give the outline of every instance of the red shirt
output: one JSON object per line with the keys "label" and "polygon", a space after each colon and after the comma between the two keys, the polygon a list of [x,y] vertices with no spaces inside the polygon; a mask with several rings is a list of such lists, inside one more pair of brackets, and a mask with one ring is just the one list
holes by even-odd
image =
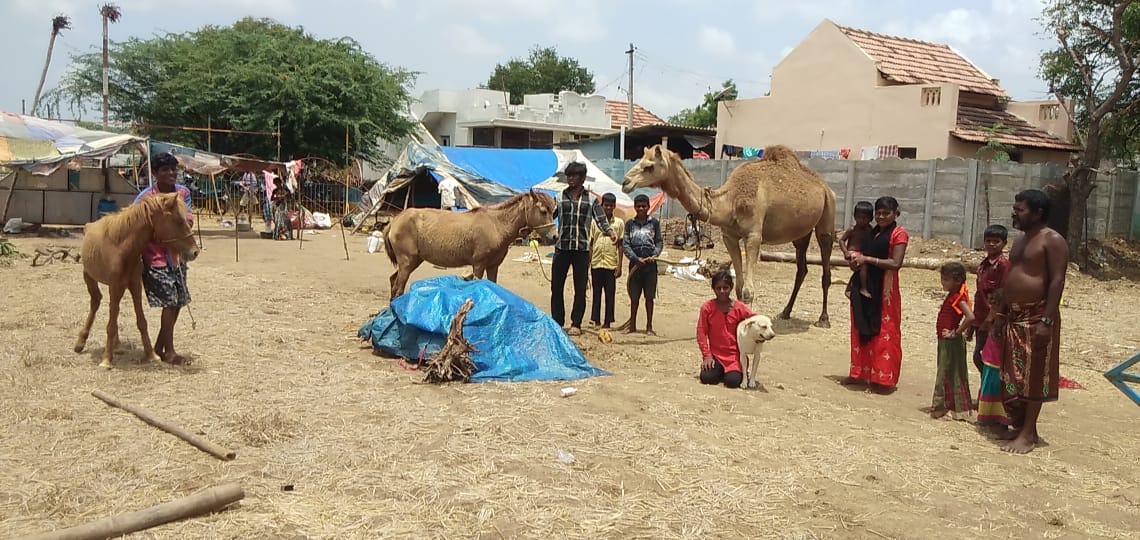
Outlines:
{"label": "red shirt", "polygon": [[990,308],[989,296],[1002,287],[1010,268],[1010,262],[1003,253],[992,257],[987,256],[979,265],[977,272],[977,285],[974,303],[976,306],[973,327],[979,327],[989,314]]}
{"label": "red shirt", "polygon": [[756,315],[745,304],[737,300],[730,307],[727,313],[721,312],[715,299],[706,302],[701,306],[697,323],[697,341],[703,358],[713,357],[723,366],[725,372],[740,372],[739,353],[736,335],[737,327],[741,321]]}
{"label": "red shirt", "polygon": [[963,311],[958,305],[964,301],[968,307],[970,304],[970,296],[967,284],[963,283],[959,291],[953,293],[949,293],[943,303],[938,313],[936,324],[937,337],[942,339],[944,331],[949,330],[953,331],[957,330],[961,322]]}

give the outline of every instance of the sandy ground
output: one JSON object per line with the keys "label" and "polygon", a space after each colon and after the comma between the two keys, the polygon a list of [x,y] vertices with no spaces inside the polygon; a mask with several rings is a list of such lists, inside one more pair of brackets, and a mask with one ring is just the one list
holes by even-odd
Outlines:
{"label": "sandy ground", "polygon": [[[833,382],[847,371],[848,326],[840,287],[831,288],[832,329],[812,327],[820,311],[819,269],[813,266],[790,321],[777,321],[778,336],[761,358],[761,391],[730,390],[698,384],[694,326],[698,304],[712,295],[707,283],[662,278],[655,337],[620,335],[608,346],[589,333],[576,340],[591,362],[614,375],[573,382],[578,395],[559,398],[560,382],[432,386],[354,340],[357,327],[386,305],[389,264],[384,254],[366,254],[364,237],[348,238],[351,260],[346,261],[339,230],[307,235],[303,245],[242,237],[237,263],[232,232],[206,224],[203,255],[190,267],[194,323],[185,313],[176,331],[179,351],[196,357],[189,369],[143,364],[132,317],[124,316],[118,370],[98,370],[107,310],[101,311],[86,353],[71,350],[88,302],[77,263],[62,262],[34,268],[26,258],[0,268],[0,394],[0,538],[42,531],[147,507],[229,480],[241,481],[247,498],[228,511],[159,526],[134,538],[372,538],[382,537],[683,538],[1120,538],[1140,534],[1139,409],[1105,381],[1100,373],[1140,350],[1133,314],[1140,299],[1137,283],[1073,276],[1065,293],[1062,374],[1087,388],[1064,391],[1060,402],[1045,406],[1041,428],[1046,445],[1027,457],[1005,455],[967,423],[931,420],[920,411],[930,403],[935,361],[934,316],[941,298],[935,271],[904,269],[904,360],[900,388],[888,397],[842,388]],[[97,388],[149,409],[238,452],[236,461],[222,462],[90,396]],[[507,262],[499,282],[546,309],[550,290],[537,264]],[[772,316],[781,309],[791,289],[792,264],[761,264],[762,291],[755,308]],[[41,245],[78,246],[78,239],[15,238],[24,254]],[[443,272],[424,265],[412,280]],[[560,449],[575,456],[572,465],[557,460]],[[158,310],[148,309],[152,331],[157,332]],[[619,296],[619,321],[629,304]]]}

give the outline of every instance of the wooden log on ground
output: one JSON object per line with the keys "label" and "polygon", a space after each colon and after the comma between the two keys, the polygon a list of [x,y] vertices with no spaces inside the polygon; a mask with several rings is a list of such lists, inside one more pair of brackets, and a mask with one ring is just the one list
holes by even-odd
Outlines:
{"label": "wooden log on ground", "polygon": [[[944,263],[958,261],[958,259],[946,259],[923,257],[905,257],[902,268],[915,268],[933,270],[939,270]],[[775,252],[761,252],[760,260],[766,262],[775,262],[796,263],[795,253]],[[833,267],[847,267],[847,261],[840,256],[832,256],[830,262]],[[807,259],[808,265],[822,265],[822,259],[819,255],[808,254]],[[968,272],[976,272],[977,262],[965,262],[964,265]]]}
{"label": "wooden log on ground", "polygon": [[238,482],[231,482],[203,490],[182,498],[156,505],[145,509],[104,518],[94,522],[69,528],[24,537],[19,540],[100,540],[118,537],[182,519],[214,512],[244,498],[244,491]]}
{"label": "wooden log on ground", "polygon": [[166,420],[161,418],[138,406],[126,403],[115,397],[98,390],[94,390],[92,395],[112,406],[129,412],[151,425],[178,437],[205,452],[225,461],[234,460],[236,453],[192,433]]}

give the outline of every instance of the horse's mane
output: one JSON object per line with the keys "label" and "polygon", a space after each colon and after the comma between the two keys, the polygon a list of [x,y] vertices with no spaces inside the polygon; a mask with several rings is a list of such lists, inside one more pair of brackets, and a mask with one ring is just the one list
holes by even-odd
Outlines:
{"label": "horse's mane", "polygon": [[509,209],[522,203],[532,194],[545,203],[548,199],[553,199],[544,193],[529,191],[513,196],[502,202],[489,207],[483,206],[469,210],[468,213],[478,213],[492,208],[497,209]]}
{"label": "horse's mane", "polygon": [[110,239],[121,239],[126,237],[138,230],[144,224],[150,225],[154,211],[162,205],[163,197],[160,195],[147,197],[116,212],[107,215],[101,219],[106,235]]}

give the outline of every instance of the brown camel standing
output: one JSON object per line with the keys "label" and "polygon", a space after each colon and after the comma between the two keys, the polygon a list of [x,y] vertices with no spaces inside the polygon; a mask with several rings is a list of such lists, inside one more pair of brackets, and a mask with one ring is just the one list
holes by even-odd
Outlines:
{"label": "brown camel standing", "polygon": [[[677,200],[699,219],[719,227],[737,276],[736,293],[739,299],[749,303],[753,299],[755,267],[763,244],[775,245],[792,242],[796,249],[797,271],[791,296],[779,318],[788,319],[807,271],[806,254],[813,232],[820,247],[823,270],[823,308],[816,326],[830,328],[827,306],[828,291],[831,281],[830,257],[835,227],[836,196],[819,174],[800,163],[792,150],[780,144],[765,148],[761,159],[747,162],[736,168],[722,187],[715,189],[703,188],[695,182],[676,153],[658,145],[645,149],[644,156],[625,176],[622,190],[627,193],[639,188],[658,188]],[[741,239],[744,243],[747,264],[742,264]]]}

